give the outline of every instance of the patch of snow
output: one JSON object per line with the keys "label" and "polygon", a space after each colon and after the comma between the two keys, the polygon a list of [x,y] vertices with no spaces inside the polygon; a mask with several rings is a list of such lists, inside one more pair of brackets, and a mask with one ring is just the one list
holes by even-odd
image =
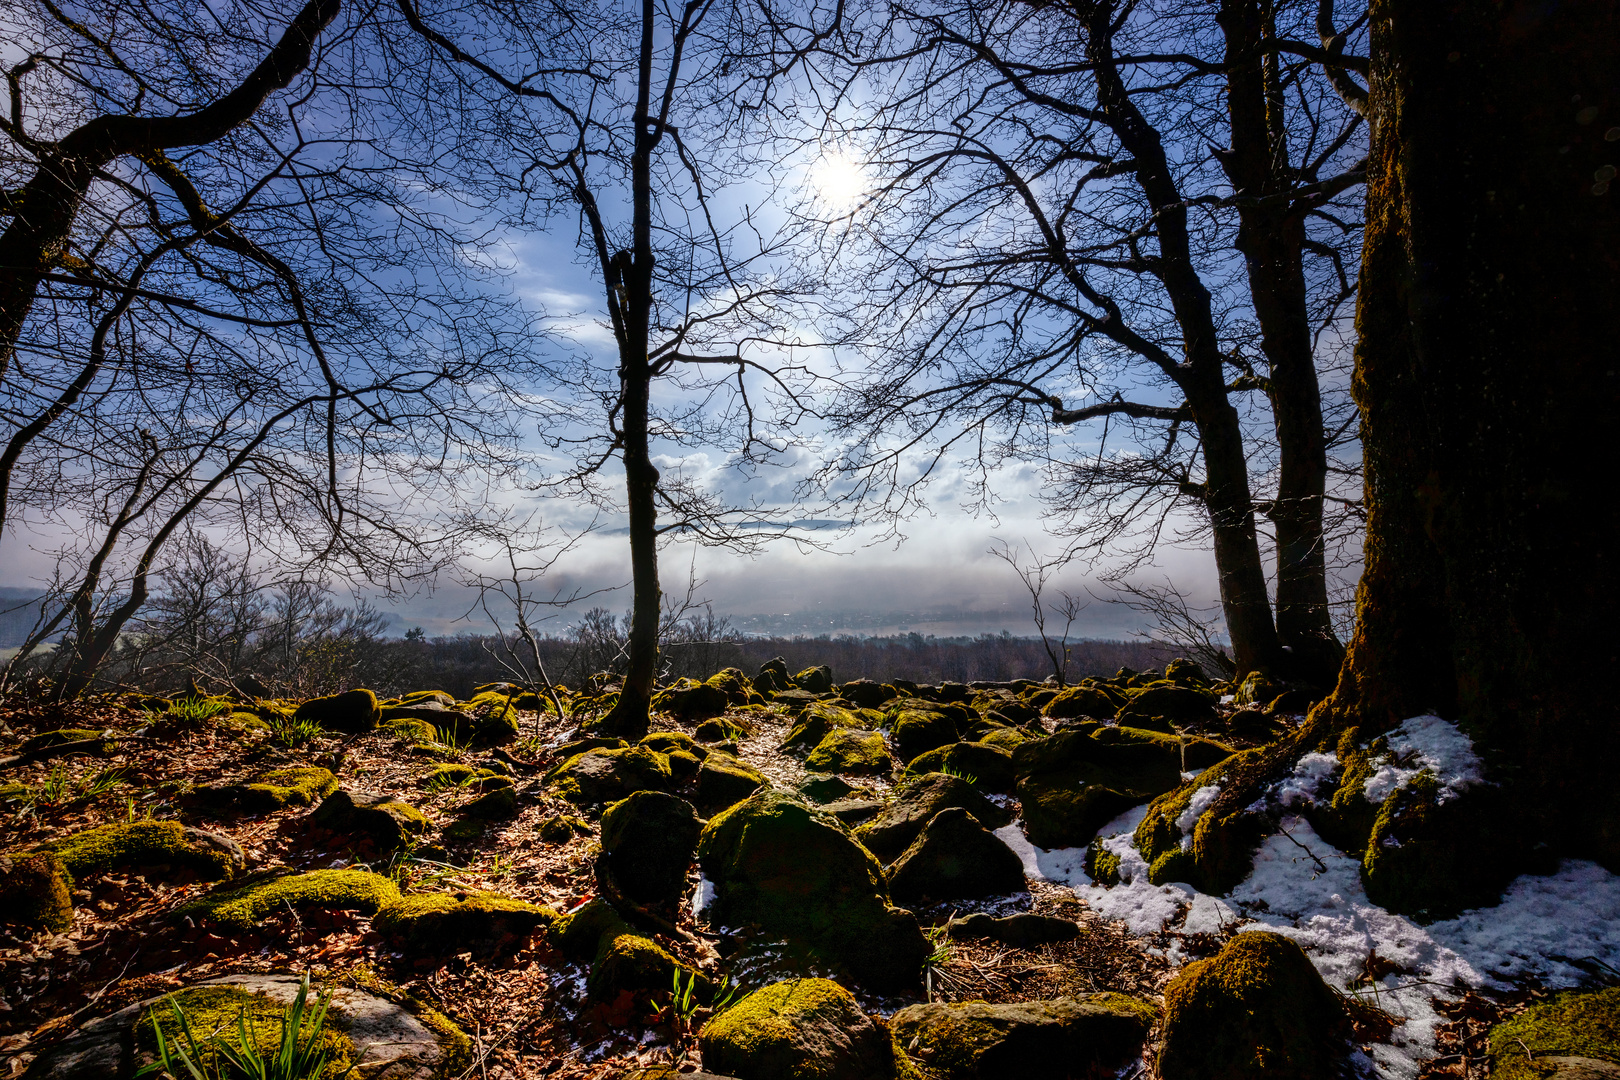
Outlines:
{"label": "patch of snow", "polygon": [[1485,782],[1482,762],[1474,752],[1471,740],[1453,724],[1437,716],[1425,715],[1407,719],[1387,736],[1388,758],[1380,762],[1376,771],[1364,784],[1364,795],[1372,804],[1382,804],[1389,795],[1427,769],[1432,770],[1441,785],[1436,802],[1443,803],[1471,788]]}
{"label": "patch of snow", "polygon": [[1338,768],[1339,764],[1336,753],[1304,754],[1296,764],[1293,773],[1275,786],[1270,794],[1281,807],[1292,807],[1314,803],[1319,790]]}
{"label": "patch of snow", "polygon": [[1220,697],[1219,702],[1221,704],[1231,704],[1235,702],[1235,694],[1227,694]]}
{"label": "patch of snow", "polygon": [[692,902],[692,911],[694,918],[701,918],[704,911],[712,905],[716,896],[716,888],[713,882],[700,872],[700,878],[698,887],[694,894]]}
{"label": "patch of snow", "polygon": [[1193,831],[1199,817],[1216,801],[1220,794],[1222,788],[1218,785],[1204,785],[1195,791],[1186,807],[1176,820],[1176,825],[1182,833],[1181,846],[1183,851],[1191,849],[1193,838]]}

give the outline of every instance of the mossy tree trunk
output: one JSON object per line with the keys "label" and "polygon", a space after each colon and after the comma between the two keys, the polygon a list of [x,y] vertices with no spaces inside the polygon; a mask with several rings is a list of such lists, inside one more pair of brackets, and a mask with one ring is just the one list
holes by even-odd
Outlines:
{"label": "mossy tree trunk", "polygon": [[1608,187],[1620,162],[1620,9],[1606,0],[1435,5],[1409,0],[1374,0],[1370,9],[1374,51],[1367,228],[1361,280],[1354,393],[1362,412],[1368,527],[1356,629],[1335,693],[1312,715],[1315,726],[1378,731],[1430,710],[1462,724],[1524,807],[1545,813],[1543,836],[1561,849],[1620,866],[1620,834],[1610,792],[1620,736],[1615,720],[1616,501],[1605,490],[1617,409],[1616,353],[1620,348],[1620,190]]}

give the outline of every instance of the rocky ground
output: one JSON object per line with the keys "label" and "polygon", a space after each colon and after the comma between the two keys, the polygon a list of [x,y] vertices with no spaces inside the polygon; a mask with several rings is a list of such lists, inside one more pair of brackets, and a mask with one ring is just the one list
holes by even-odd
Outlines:
{"label": "rocky ground", "polygon": [[[171,991],[197,1010],[288,998],[298,974],[340,994],[333,1008],[352,1032],[391,1023],[421,1046],[385,1066],[357,1040],[345,1045],[369,1076],[594,1077],[706,1073],[744,1078],[1051,1076],[1620,1076],[1620,1029],[1611,992],[1548,996],[1562,982],[1532,964],[1434,988],[1419,1026],[1410,994],[1427,971],[1373,934],[1349,976],[1311,910],[1273,918],[1254,881],[1286,871],[1334,884],[1342,870],[1305,824],[1283,830],[1305,856],[1259,854],[1254,877],[1220,901],[1178,884],[1175,844],[1147,865],[1130,833],[1153,798],[1174,799],[1201,770],[1288,733],[1313,698],[1301,687],[1215,684],[1183,660],[1163,672],[1125,673],[1062,690],[1041,684],[836,684],[826,668],[791,674],[779,665],[666,688],[646,738],[624,739],[590,729],[613,699],[608,683],[552,702],[496,686],[463,703],[431,690],[380,703],[368,690],[300,703],[193,694],[5,709],[0,780],[0,1044],[4,1077],[122,1076],[132,1063],[87,1050],[92,1036],[150,1050],[129,1026]],[[1590,989],[1620,980],[1596,955],[1567,958]],[[1354,868],[1330,899],[1354,893]]]}

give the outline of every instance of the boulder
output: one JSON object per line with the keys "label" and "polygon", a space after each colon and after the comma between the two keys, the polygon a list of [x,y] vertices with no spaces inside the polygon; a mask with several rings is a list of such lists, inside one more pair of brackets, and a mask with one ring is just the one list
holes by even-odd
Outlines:
{"label": "boulder", "polygon": [[1027,889],[1021,859],[1002,841],[987,830],[965,809],[954,807],[941,811],[926,825],[921,834],[885,872],[893,898],[901,903],[973,898],[1017,892]]}
{"label": "boulder", "polygon": [[956,743],[959,737],[956,723],[942,712],[905,709],[892,715],[891,730],[900,759],[907,764],[924,753]]}
{"label": "boulder", "polygon": [[825,665],[803,669],[793,677],[793,684],[800,689],[815,694],[823,694],[831,692],[833,688],[833,680],[831,668]]}
{"label": "boulder", "polygon": [[1179,683],[1200,688],[1207,688],[1208,680],[1202,668],[1193,660],[1185,658],[1178,658],[1167,664],[1164,673],[1166,679]]}
{"label": "boulder", "polygon": [[558,814],[545,818],[536,829],[544,842],[560,845],[568,843],[577,836],[589,836],[592,831],[592,826],[581,818],[571,815]]}
{"label": "boulder", "polygon": [[861,679],[844,683],[838,692],[845,699],[860,707],[867,708],[879,708],[897,695],[898,691],[891,685],[879,683],[869,679]]}
{"label": "boulder", "polygon": [[382,718],[375,693],[368,689],[357,689],[334,695],[309,699],[298,706],[294,714],[295,720],[309,720],[326,729],[348,733],[361,733],[374,729]]}
{"label": "boulder", "polygon": [[632,899],[644,904],[674,903],[686,888],[686,877],[703,825],[691,803],[663,792],[642,791],[610,805],[604,813],[601,824],[602,859],[614,882]]}
{"label": "boulder", "polygon": [[1613,987],[1593,992],[1565,992],[1531,1005],[1528,1009],[1493,1028],[1488,1036],[1492,1080],[1609,1080],[1620,1076],[1620,988]]}
{"label": "boulder", "polygon": [[518,816],[517,793],[510,778],[498,777],[485,780],[506,780],[504,784],[494,783],[482,794],[459,807],[456,812],[461,816],[486,821],[510,820]]}
{"label": "boulder", "polygon": [[698,805],[711,812],[727,808],[747,798],[761,788],[769,785],[763,773],[733,755],[712,749],[702,762],[697,775],[696,794]]}
{"label": "boulder", "polygon": [[760,692],[768,694],[790,689],[791,681],[786,662],[783,658],[777,657],[761,665],[758,673],[753,680],[753,687]]}
{"label": "boulder", "polygon": [[757,924],[767,932],[797,941],[827,963],[847,971],[859,983],[881,992],[915,986],[920,978],[922,961],[932,950],[911,913],[891,907],[878,859],[854,841],[838,819],[785,793],[764,790],[710,820],[699,841],[698,860],[717,891],[707,917],[718,925]]}
{"label": "boulder", "polygon": [[1251,671],[1239,684],[1234,693],[1234,703],[1240,706],[1251,705],[1264,706],[1283,693],[1286,687],[1259,671]]}
{"label": "boulder", "polygon": [[667,996],[677,969],[705,982],[689,968],[681,964],[653,939],[634,930],[605,902],[596,898],[575,913],[558,920],[553,929],[553,938],[563,953],[577,962],[590,964],[590,972],[586,982],[588,997],[594,1002],[613,1002],[626,993],[637,995],[661,992]]}
{"label": "boulder", "polygon": [[979,1002],[918,1004],[897,1011],[890,1020],[896,1042],[944,1080],[1028,1080],[1033,1077],[1086,1077],[1110,1075],[1138,1056],[1157,1014],[1152,1005],[1124,994],[1100,993],[1038,1001],[998,1004]]}
{"label": "boulder", "polygon": [[681,683],[662,692],[654,699],[654,708],[667,714],[688,722],[702,721],[722,715],[731,703],[726,690],[718,686],[683,679]]}
{"label": "boulder", "polygon": [[550,927],[558,918],[556,911],[491,892],[433,893],[411,894],[381,904],[372,922],[377,932],[397,940],[412,955],[449,955],[469,950],[481,956],[493,955],[519,943],[538,927]]}
{"label": "boulder", "polygon": [[830,730],[805,759],[807,767],[820,771],[858,775],[888,775],[894,766],[881,733],[845,728]]}
{"label": "boulder", "polygon": [[1362,878],[1370,901],[1425,923],[1454,917],[1464,910],[1498,904],[1502,891],[1520,871],[1516,860],[1502,855],[1527,847],[1522,815],[1513,814],[1500,789],[1479,787],[1448,798],[1431,771],[1425,771],[1387,796],[1378,810],[1362,859]]}
{"label": "boulder", "polygon": [[1142,718],[1154,718],[1167,720],[1179,726],[1196,723],[1211,723],[1217,719],[1215,695],[1193,688],[1174,685],[1159,685],[1135,692],[1116,714],[1120,724],[1128,726]]}
{"label": "boulder", "polygon": [[339,789],[324,799],[309,816],[311,823],[331,831],[369,839],[379,852],[390,852],[405,846],[410,837],[425,832],[429,823],[419,810],[389,795],[355,792]]}
{"label": "boulder", "polygon": [[997,919],[981,911],[950,921],[946,930],[950,938],[964,940],[989,939],[1018,948],[1032,948],[1039,945],[1076,939],[1082,932],[1081,926],[1072,920],[1030,913],[1018,913]]}
{"label": "boulder", "polygon": [[781,745],[781,750],[812,750],[832,731],[845,728],[868,729],[872,726],[869,721],[848,709],[818,700],[807,707]]}
{"label": "boulder", "polygon": [[[370,1080],[432,1080],[461,1073],[471,1061],[471,1040],[440,1013],[379,982],[375,990],[351,984],[311,988],[311,1000],[320,990],[332,990],[329,1012],[333,1022],[325,1028],[333,1076],[352,1070]],[[129,1006],[113,1014],[88,1022],[65,1039],[46,1048],[24,1073],[28,1080],[122,1080],[135,1074],[138,1062],[156,1049],[151,1017],[155,1016],[168,1037],[179,1035],[165,994]],[[217,1028],[236,1034],[238,1016],[245,1016],[247,1029],[264,1057],[272,1059],[281,1035],[281,1019],[299,991],[301,979],[295,975],[227,975],[175,991],[171,997],[180,1004],[198,1038]]]}
{"label": "boulder", "polygon": [[1348,1018],[1344,1007],[1294,940],[1270,931],[1237,933],[1215,956],[1188,964],[1166,987],[1163,1033],[1158,1065],[1163,1080],[1237,1080],[1261,1076],[1287,1077],[1291,1080],[1327,1080],[1340,1075],[1348,1050]]}
{"label": "boulder", "polygon": [[229,836],[188,827],[173,821],[145,821],[100,826],[37,846],[35,851],[55,854],[73,879],[129,867],[157,868],[164,865],[174,871],[189,871],[206,880],[229,878],[242,870],[245,860],[241,847]]}
{"label": "boulder", "polygon": [[848,991],[831,980],[811,978],[776,983],[756,990],[711,1020],[701,1032],[700,1042],[705,1069],[750,1080],[893,1080],[896,1074],[896,1052],[888,1031],[864,1012]]}
{"label": "boulder", "polygon": [[299,873],[283,866],[250,875],[238,882],[210,893],[177,909],[176,915],[204,917],[221,924],[239,929],[250,929],[271,913],[283,910],[325,909],[356,910],[368,915],[375,914],[382,905],[400,898],[397,886],[388,878],[368,871],[353,869],[326,869]]}
{"label": "boulder", "polygon": [[60,858],[49,852],[0,855],[0,923],[61,934],[72,927],[74,914],[70,894],[71,879]]}
{"label": "boulder", "polygon": [[1011,815],[991,802],[960,777],[935,772],[909,778],[895,788],[891,802],[876,819],[854,831],[855,838],[886,863],[904,852],[921,833],[925,825],[943,810],[954,807],[965,809],[985,828],[994,829],[1007,825]]}
{"label": "boulder", "polygon": [[814,802],[825,804],[844,799],[857,794],[870,794],[866,790],[855,787],[836,775],[822,775],[810,774],[798,787],[799,792]]}
{"label": "boulder", "polygon": [[318,767],[295,767],[267,771],[257,775],[246,783],[225,789],[224,793],[233,798],[238,806],[245,810],[266,813],[292,806],[308,806],[330,794],[337,788],[338,782],[330,770]]}
{"label": "boulder", "polygon": [[981,743],[958,742],[928,752],[917,757],[907,766],[906,775],[913,776],[934,772],[948,772],[964,778],[981,790],[996,793],[1004,793],[1012,790],[1016,781],[1012,754],[1002,748]]}
{"label": "boulder", "polygon": [[697,726],[695,734],[698,741],[706,743],[739,743],[750,733],[733,720],[722,717],[706,720]]}
{"label": "boulder", "polygon": [[544,779],[560,796],[578,805],[589,805],[615,801],[641,790],[668,790],[674,778],[666,755],[641,746],[629,746],[616,749],[596,748],[568,758],[549,772]]}
{"label": "boulder", "polygon": [[886,803],[874,798],[853,797],[824,804],[823,809],[837,818],[847,826],[853,827],[874,818],[885,809]]}
{"label": "boulder", "polygon": [[1095,687],[1078,686],[1065,689],[1052,696],[1045,704],[1043,711],[1046,716],[1056,719],[1068,719],[1084,717],[1101,719],[1114,716],[1119,706],[1107,693]]}

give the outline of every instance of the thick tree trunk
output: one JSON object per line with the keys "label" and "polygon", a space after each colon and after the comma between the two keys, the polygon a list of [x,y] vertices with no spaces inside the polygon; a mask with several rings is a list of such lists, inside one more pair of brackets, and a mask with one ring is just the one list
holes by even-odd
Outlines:
{"label": "thick tree trunk", "polygon": [[1336,691],[1313,715],[1315,724],[1380,731],[1416,713],[1434,711],[1467,729],[1524,812],[1546,815],[1540,835],[1558,849],[1620,866],[1620,816],[1614,806],[1612,773],[1620,738],[1615,719],[1616,504],[1604,480],[1620,411],[1615,362],[1620,333],[1620,188],[1609,190],[1620,156],[1620,10],[1608,0],[1435,6],[1415,0],[1373,0],[1373,136],[1354,390],[1363,415],[1368,533],[1357,626]]}
{"label": "thick tree trunk", "polygon": [[[1287,675],[1330,686],[1343,659],[1343,647],[1332,631],[1326,586],[1323,517],[1327,459],[1322,410],[1307,309],[1303,259],[1305,233],[1301,211],[1289,206],[1241,206],[1237,247],[1245,257],[1252,302],[1261,331],[1261,348],[1268,362],[1268,387],[1279,451],[1278,487],[1269,514],[1276,536],[1276,632],[1280,643],[1290,650]],[[1276,35],[1269,7],[1258,0],[1224,0],[1217,18],[1226,38],[1227,98],[1232,146],[1222,162],[1238,196],[1257,198],[1287,193],[1292,183],[1274,53],[1267,48]]]}

